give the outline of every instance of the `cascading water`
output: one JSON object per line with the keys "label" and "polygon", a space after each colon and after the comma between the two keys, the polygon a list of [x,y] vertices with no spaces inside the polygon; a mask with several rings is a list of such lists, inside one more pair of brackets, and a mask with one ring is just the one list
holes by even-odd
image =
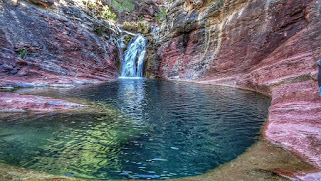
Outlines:
{"label": "cascading water", "polygon": [[120,79],[121,78],[132,78],[143,77],[144,57],[145,59],[146,49],[146,45],[147,39],[142,35],[138,34],[133,38],[131,40],[127,47],[127,50],[126,50],[122,59],[122,71]]}

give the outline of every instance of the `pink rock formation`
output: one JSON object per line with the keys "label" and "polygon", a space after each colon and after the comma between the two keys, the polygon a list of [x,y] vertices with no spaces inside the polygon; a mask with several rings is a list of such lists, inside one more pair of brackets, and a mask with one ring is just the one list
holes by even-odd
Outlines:
{"label": "pink rock formation", "polygon": [[[42,82],[69,82],[81,83],[103,81],[114,79],[118,77],[118,49],[115,42],[116,33],[110,28],[104,25],[100,20],[90,17],[83,9],[72,4],[66,6],[58,4],[52,9],[46,11],[41,8],[20,0],[18,5],[15,7],[11,1],[0,1],[1,10],[0,29],[0,84],[5,84],[19,80],[22,82],[32,83],[36,80]],[[86,25],[82,24],[81,19],[86,19]],[[54,2],[45,0],[36,2]]]}
{"label": "pink rock formation", "polygon": [[[321,15],[321,0],[271,0],[213,0],[208,1],[190,0],[167,0],[169,12],[166,20],[162,25],[154,55],[149,55],[148,75],[167,79],[190,80],[202,83],[226,85],[256,91],[272,97],[272,102],[265,131],[265,137],[273,143],[286,149],[298,155],[317,167],[321,170],[321,99],[318,93],[318,87],[316,79],[317,61],[321,59]],[[0,86],[39,86],[51,84],[62,84],[89,83],[117,78],[117,52],[112,31],[106,27],[100,32],[101,25],[95,21],[71,4],[67,7],[59,7],[53,11],[61,14],[49,13],[39,8],[27,4],[14,6],[11,1],[0,0],[1,11],[0,16]],[[54,103],[66,108],[75,107],[70,103],[53,101],[48,98],[27,96],[5,93],[1,93],[0,106],[7,109],[45,110],[56,109]],[[321,178],[319,173],[295,176],[300,179]],[[149,5],[144,3],[142,15],[146,15],[147,19],[153,16],[147,13]],[[80,20],[83,20],[89,24],[79,24]],[[31,99],[39,100],[32,103]],[[156,12],[153,4],[152,10]]]}
{"label": "pink rock formation", "polygon": [[313,170],[309,172],[299,171],[300,172],[295,172],[284,170],[280,170],[276,172],[280,173],[279,174],[284,176],[285,177],[289,178],[293,180],[295,179],[295,180],[312,181],[316,181],[320,180],[321,176],[321,172],[318,170]]}
{"label": "pink rock formation", "polygon": [[202,83],[225,85],[256,91],[272,97],[272,104],[269,110],[268,121],[265,132],[265,137],[273,143],[286,149],[300,156],[318,168],[321,168],[321,99],[318,92],[318,87],[316,79],[317,61],[321,59],[321,30],[320,1],[312,0],[285,1],[279,0],[274,1],[256,0],[252,1],[246,0],[233,0],[231,1],[217,1],[210,3],[205,3],[200,7],[190,9],[186,1],[175,1],[170,8],[167,21],[163,25],[160,34],[160,46],[157,51],[158,60],[151,61],[151,77],[158,76],[169,79],[190,80]]}
{"label": "pink rock formation", "polygon": [[0,92],[0,112],[14,112],[35,111],[55,111],[60,110],[73,109],[81,107],[85,107],[83,105],[77,104],[62,100],[39,96],[27,95],[21,95],[13,93],[8,93]]}
{"label": "pink rock formation", "polygon": [[[67,6],[61,5],[57,2],[54,8],[43,10],[43,7],[48,7],[54,4],[54,0],[40,0],[20,1],[16,5],[11,1],[0,1],[0,80],[0,88],[21,87],[50,86],[71,86],[74,84],[96,83],[115,79],[118,75],[118,51],[113,36],[116,36],[113,30],[102,24],[100,20],[95,19],[91,17],[82,9],[71,3]],[[61,100],[47,98],[43,97],[23,95],[7,93],[0,93],[0,111],[51,111],[65,109],[73,109],[82,105],[80,105]],[[83,25],[81,19],[86,19],[86,25]],[[42,7],[40,7],[35,6],[26,2],[31,2]]]}

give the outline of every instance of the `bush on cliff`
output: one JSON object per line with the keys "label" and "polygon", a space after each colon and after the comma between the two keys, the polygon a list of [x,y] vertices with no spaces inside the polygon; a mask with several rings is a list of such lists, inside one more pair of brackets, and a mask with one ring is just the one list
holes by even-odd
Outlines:
{"label": "bush on cliff", "polygon": [[83,0],[84,4],[94,12],[97,16],[107,20],[116,20],[116,14],[111,11],[108,5],[104,4],[101,0]]}
{"label": "bush on cliff", "polygon": [[155,16],[155,18],[159,25],[161,25],[162,19],[163,21],[166,17],[167,13],[167,8],[163,7],[158,8],[160,9],[160,13],[157,13]]}
{"label": "bush on cliff", "polygon": [[132,11],[134,9],[134,5],[132,1],[133,0],[108,0],[113,2],[109,3],[110,5],[111,3],[112,8],[118,12],[128,11]]}
{"label": "bush on cliff", "polygon": [[143,21],[136,22],[132,21],[133,22],[124,22],[123,24],[123,28],[128,31],[136,33],[147,34],[149,33],[151,29],[151,25],[150,25]]}

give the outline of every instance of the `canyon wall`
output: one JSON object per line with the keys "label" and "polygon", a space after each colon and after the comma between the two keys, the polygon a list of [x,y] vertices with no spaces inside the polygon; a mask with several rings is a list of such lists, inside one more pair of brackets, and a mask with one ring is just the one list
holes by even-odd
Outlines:
{"label": "canyon wall", "polygon": [[155,18],[161,11],[159,8],[162,4],[162,0],[101,0],[104,2],[110,7],[117,16],[118,22],[122,23],[125,22],[131,22],[146,21],[150,23],[151,24],[157,25]]}
{"label": "canyon wall", "polygon": [[118,49],[116,45],[117,32],[114,26],[103,20],[96,17],[92,10],[87,8],[83,3],[77,1],[67,0],[36,0],[26,1],[0,0],[0,76],[1,78],[0,85],[24,86],[45,85],[49,83],[55,84],[78,83],[89,83],[110,80],[118,77]]}
{"label": "canyon wall", "polygon": [[[317,167],[321,169],[321,99],[318,94],[317,75],[317,61],[321,59],[321,0],[162,0],[134,2],[134,9],[117,13],[121,21],[139,20],[133,15],[142,16],[143,20],[156,24],[154,13],[159,13],[158,5],[165,6],[167,12],[155,39],[148,47],[147,76],[159,78],[192,81],[201,83],[223,85],[256,91],[272,97],[272,104],[269,110],[268,121],[264,133],[265,137],[273,143],[289,150],[304,158]],[[119,75],[119,61],[117,43],[120,35],[117,26],[96,16],[93,9],[88,8],[83,1],[69,0],[0,0],[0,87],[7,86],[35,86],[52,84],[85,83],[90,83],[116,79]],[[111,3],[116,1],[104,0],[103,2]]]}
{"label": "canyon wall", "polygon": [[317,61],[321,59],[321,20],[320,16],[321,6],[321,1],[313,0],[232,0],[228,1],[220,0],[212,1],[190,0],[173,0],[169,2],[167,17],[158,33],[159,35],[158,47],[154,49],[155,53],[152,60],[149,60],[148,72],[150,77],[161,77],[167,79],[185,80],[211,84],[226,85],[256,91],[272,97],[272,104],[269,110],[268,122],[265,132],[265,137],[273,143],[289,150],[304,158],[321,169],[321,99],[318,94],[317,75]]}

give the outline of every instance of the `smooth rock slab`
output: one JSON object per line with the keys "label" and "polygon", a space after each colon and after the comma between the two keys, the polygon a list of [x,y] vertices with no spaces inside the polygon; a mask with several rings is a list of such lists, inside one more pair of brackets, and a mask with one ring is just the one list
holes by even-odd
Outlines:
{"label": "smooth rock slab", "polygon": [[50,111],[65,110],[78,108],[86,106],[82,105],[70,102],[63,100],[46,97],[30,95],[22,95],[14,93],[10,93],[0,92],[0,112],[15,112],[36,111]]}

